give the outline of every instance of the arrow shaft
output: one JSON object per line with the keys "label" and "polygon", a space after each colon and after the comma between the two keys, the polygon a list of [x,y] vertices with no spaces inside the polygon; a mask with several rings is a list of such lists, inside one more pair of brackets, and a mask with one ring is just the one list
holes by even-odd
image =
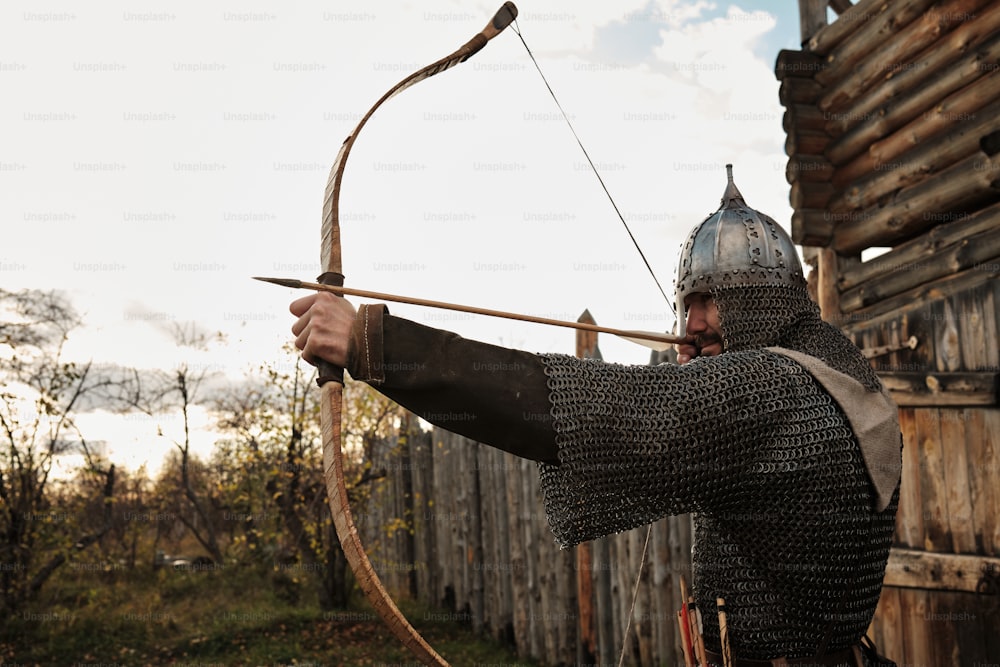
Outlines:
{"label": "arrow shaft", "polygon": [[452,303],[386,293],[296,280],[259,278],[267,282],[272,282],[290,287],[329,292],[342,296],[353,296],[467,313],[563,327],[652,341],[669,344],[680,344],[686,342],[685,338],[650,332],[629,331],[587,323],[568,321]]}

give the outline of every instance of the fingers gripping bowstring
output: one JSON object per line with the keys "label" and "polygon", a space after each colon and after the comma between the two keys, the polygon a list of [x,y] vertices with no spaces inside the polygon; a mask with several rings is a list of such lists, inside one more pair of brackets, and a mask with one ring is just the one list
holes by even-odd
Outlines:
{"label": "fingers gripping bowstring", "polygon": [[[656,285],[676,318],[676,311],[672,301],[666,294],[651,266],[604,181],[600,173],[582,142],[573,125],[554,92],[533,53],[523,37],[519,25],[515,19],[511,28],[519,37],[535,67],[572,133],[577,143],[605,193],[619,219],[622,223]],[[618,666],[623,665],[628,641],[628,636],[635,607],[642,573],[646,557],[652,526],[651,523],[647,529],[635,585],[632,596],[631,604],[627,617],[627,622],[623,635],[623,641]]]}
{"label": "fingers gripping bowstring", "polygon": [[676,312],[672,301],[667,295],[619,208],[606,185],[604,180],[578,135],[570,119],[559,101],[533,53],[523,37],[516,18],[510,28],[517,34],[556,105],[570,129],[578,145],[599,182],[619,219],[625,228],[633,244],[638,252],[661,294],[676,317]]}

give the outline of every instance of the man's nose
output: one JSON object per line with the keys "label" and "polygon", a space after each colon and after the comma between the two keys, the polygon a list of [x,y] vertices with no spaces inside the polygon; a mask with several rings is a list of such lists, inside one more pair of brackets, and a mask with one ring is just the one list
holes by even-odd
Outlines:
{"label": "man's nose", "polygon": [[701,333],[705,328],[705,321],[704,314],[699,306],[694,303],[688,310],[686,326],[687,333]]}

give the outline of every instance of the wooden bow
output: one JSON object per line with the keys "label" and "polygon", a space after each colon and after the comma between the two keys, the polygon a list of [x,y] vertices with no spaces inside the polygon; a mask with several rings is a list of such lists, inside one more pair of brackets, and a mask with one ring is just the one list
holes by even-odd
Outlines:
{"label": "wooden bow", "polygon": [[[322,393],[321,404],[325,481],[334,524],[346,558],[361,588],[375,610],[397,638],[405,645],[426,665],[443,666],[449,665],[409,623],[392,600],[375,571],[363,547],[350,510],[343,469],[343,456],[341,444],[342,369],[321,365],[319,371]],[[364,116],[342,145],[331,170],[326,188],[323,212],[321,260],[324,272],[318,279],[322,284],[343,286],[339,217],[339,202],[342,178],[347,159],[359,133],[376,110],[389,99],[412,85],[465,61],[485,46],[487,42],[506,28],[518,14],[514,3],[506,2],[485,28],[455,52],[409,75],[386,92]]]}

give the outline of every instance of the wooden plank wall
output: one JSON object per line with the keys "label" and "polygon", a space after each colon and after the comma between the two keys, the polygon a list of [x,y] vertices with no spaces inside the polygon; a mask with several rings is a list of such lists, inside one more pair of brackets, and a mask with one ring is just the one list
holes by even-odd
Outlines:
{"label": "wooden plank wall", "polygon": [[[996,556],[1000,556],[1000,494],[997,483],[1000,461],[995,434],[1000,433],[1000,410],[979,408],[905,408],[900,411],[904,436],[904,465],[901,498],[895,545],[946,556],[931,563],[946,563],[948,553],[993,555],[993,561],[973,562],[978,568],[966,574],[975,591],[954,590],[960,583],[952,581],[936,581],[932,571],[904,586],[885,585],[870,636],[897,663],[918,666],[996,664],[1000,651],[1000,595]],[[887,583],[897,578],[891,561]]]}
{"label": "wooden plank wall", "polygon": [[[997,0],[860,0],[852,6],[829,4],[840,16],[825,26],[826,3],[800,0],[804,49],[780,53],[776,67],[785,114],[793,239],[817,250],[817,295],[827,320],[842,326],[862,349],[899,345],[915,335],[919,346],[873,358],[872,363],[899,403],[904,443],[904,463],[896,533],[882,598],[870,633],[885,653],[902,665],[1000,665],[1000,492],[1000,411],[998,407],[1000,291],[1000,5]],[[861,252],[875,246],[889,251],[862,262]]]}
{"label": "wooden plank wall", "polygon": [[[922,386],[907,382],[896,384],[904,442],[903,471],[893,557],[871,635],[878,645],[898,663],[912,665],[996,665],[1000,656],[1000,426],[996,383],[1000,373],[1000,353],[997,343],[1000,326],[1000,280],[1000,257],[967,270],[923,284],[897,301],[877,302],[856,311],[847,331],[862,348],[893,343],[913,335],[920,341],[916,349],[899,351],[872,361],[890,387],[897,376],[921,376]],[[929,565],[920,576],[907,576],[913,566],[897,557],[909,549]],[[949,390],[931,379],[951,375],[966,378],[967,386]],[[957,574],[941,575],[958,554],[964,567]],[[989,379],[990,391],[970,391],[989,383],[973,384],[967,379],[978,376]]]}

